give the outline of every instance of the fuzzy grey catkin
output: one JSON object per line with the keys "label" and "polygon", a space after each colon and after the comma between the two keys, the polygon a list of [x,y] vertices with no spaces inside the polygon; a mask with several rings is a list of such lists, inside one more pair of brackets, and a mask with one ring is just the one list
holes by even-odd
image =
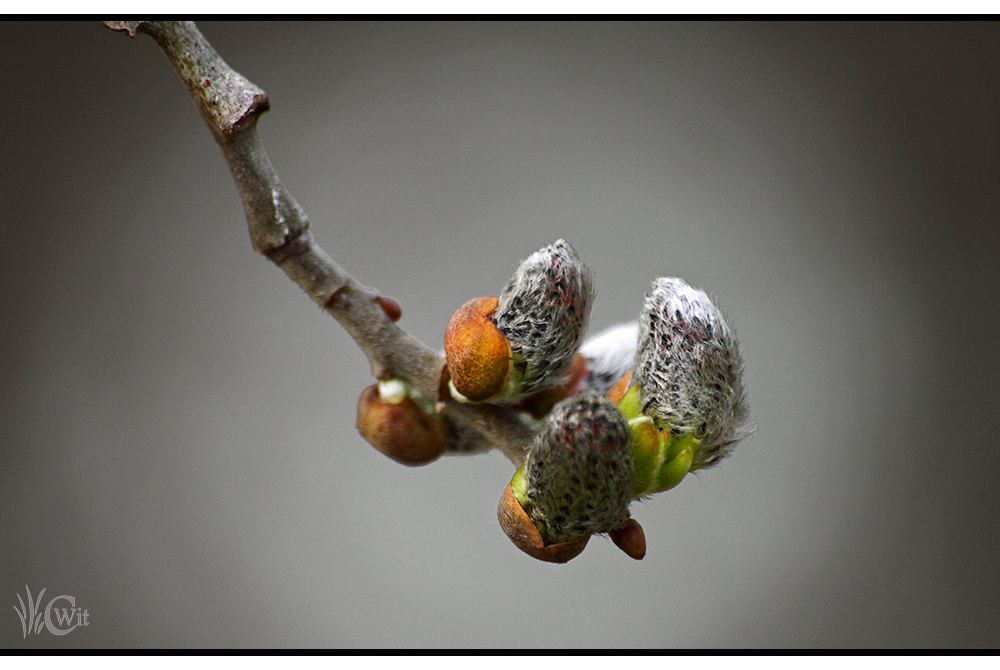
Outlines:
{"label": "fuzzy grey catkin", "polygon": [[589,533],[602,533],[622,527],[629,518],[628,506],[632,499],[633,485],[630,438],[631,434],[627,421],[614,404],[596,393],[588,391],[564,400],[554,407],[528,451],[526,458],[527,479],[525,509],[534,522],[543,526],[545,539],[548,543],[570,540]]}
{"label": "fuzzy grey catkin", "polygon": [[638,323],[634,322],[611,327],[590,338],[578,350],[586,360],[588,372],[580,384],[579,390],[592,390],[602,395],[606,395],[613,385],[632,369],[637,345]]}
{"label": "fuzzy grey catkin", "polygon": [[742,379],[742,362],[734,332],[716,306],[703,291],[691,287],[679,278],[657,278],[646,296],[640,322],[633,381],[641,383],[640,396],[643,411],[661,428],[669,428],[675,434],[692,434],[703,442],[695,457],[692,469],[716,464],[730,453],[737,442],[753,432]]}
{"label": "fuzzy grey catkin", "polygon": [[582,262],[571,245],[562,239],[536,252],[521,263],[502,294],[492,318],[496,326],[509,339],[515,370],[522,383],[517,395],[525,395],[559,383],[570,364],[588,325],[593,297],[592,273]]}

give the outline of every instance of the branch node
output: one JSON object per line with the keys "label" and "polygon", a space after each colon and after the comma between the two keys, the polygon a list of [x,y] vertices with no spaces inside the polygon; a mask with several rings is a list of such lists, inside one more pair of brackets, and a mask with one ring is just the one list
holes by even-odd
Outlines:
{"label": "branch node", "polygon": [[[255,123],[261,114],[267,112],[270,108],[269,98],[265,92],[260,91],[253,94],[252,99],[247,106],[242,115],[231,124],[223,129],[224,134],[228,136],[234,136],[244,131]],[[210,83],[208,79],[204,81]]]}
{"label": "branch node", "polygon": [[438,395],[438,406],[456,422],[479,434],[518,465],[523,461],[525,448],[532,437],[532,431],[518,419],[513,408],[463,406],[449,400],[448,373],[442,357],[409,336],[393,323],[402,316],[398,303],[358,284],[313,241],[306,215],[281,185],[256,132],[256,120],[271,107],[266,93],[227,65],[192,22],[144,22],[106,21],[105,27],[134,37],[145,32],[157,42],[184,83],[229,166],[242,198],[254,251],[268,258],[347,329],[372,363],[372,373],[378,380],[400,375],[428,396]]}
{"label": "branch node", "polygon": [[324,307],[326,309],[342,308],[347,306],[348,303],[344,295],[349,288],[347,284],[344,284],[336,289],[325,302]]}
{"label": "branch node", "polygon": [[265,252],[265,256],[275,264],[279,265],[290,258],[303,254],[313,246],[313,238],[311,233],[307,230],[302,230],[299,234],[289,237],[279,246]]}

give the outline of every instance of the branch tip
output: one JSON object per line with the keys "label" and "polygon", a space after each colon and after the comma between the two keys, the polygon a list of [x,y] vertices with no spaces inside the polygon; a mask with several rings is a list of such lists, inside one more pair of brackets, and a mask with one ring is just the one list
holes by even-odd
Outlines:
{"label": "branch tip", "polygon": [[143,32],[148,22],[146,21],[103,21],[103,25],[109,29],[118,32],[123,32],[133,39],[137,37],[140,32]]}
{"label": "branch tip", "polygon": [[[430,397],[437,393],[440,407],[456,425],[463,425],[518,464],[522,461],[532,433],[510,408],[467,407],[445,400],[448,374],[437,354],[409,336],[394,323],[402,314],[398,303],[361,286],[313,241],[305,214],[281,184],[256,132],[256,120],[271,107],[266,93],[226,64],[193,22],[144,22],[106,21],[105,27],[135,37],[140,33],[148,34],[157,42],[184,83],[229,166],[244,204],[253,250],[272,261],[315,301],[343,325],[371,361],[373,375],[381,380],[390,370]],[[347,299],[349,292],[357,292],[364,300]]]}

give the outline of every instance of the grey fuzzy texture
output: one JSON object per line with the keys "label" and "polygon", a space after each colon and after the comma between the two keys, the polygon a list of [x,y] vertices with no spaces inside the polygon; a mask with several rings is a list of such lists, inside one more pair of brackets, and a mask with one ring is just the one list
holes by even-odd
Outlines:
{"label": "grey fuzzy texture", "polygon": [[532,520],[542,525],[547,543],[565,541],[586,534],[607,532],[623,526],[629,517],[628,507],[632,497],[633,481],[631,459],[630,431],[627,421],[615,405],[598,394],[588,391],[564,400],[555,406],[547,418],[543,428],[530,447],[526,460],[527,482],[525,508]]}
{"label": "grey fuzzy texture", "polygon": [[581,342],[588,324],[594,292],[591,272],[582,262],[571,245],[562,239],[531,255],[521,263],[502,294],[492,318],[497,327],[509,340],[513,356],[513,364],[521,379],[521,387],[516,390],[517,395],[526,395],[559,383]]}
{"label": "grey fuzzy texture", "polygon": [[580,385],[579,390],[592,390],[603,396],[632,368],[637,346],[638,322],[610,327],[587,340],[579,350],[586,360],[588,371]]}
{"label": "grey fuzzy texture", "polygon": [[640,396],[643,410],[661,428],[668,428],[675,434],[693,434],[702,441],[702,447],[695,456],[692,469],[714,465],[729,455],[737,442],[754,431],[742,382],[742,363],[735,334],[718,308],[703,291],[691,287],[679,278],[659,278],[654,281],[645,299],[643,312],[640,319],[638,346],[635,358],[633,381],[641,384]]}

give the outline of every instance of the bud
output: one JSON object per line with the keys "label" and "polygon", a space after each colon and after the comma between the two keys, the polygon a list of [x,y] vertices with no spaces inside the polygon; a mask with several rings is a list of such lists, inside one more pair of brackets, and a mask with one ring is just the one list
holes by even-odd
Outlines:
{"label": "bud", "polygon": [[512,362],[511,347],[506,337],[497,327],[491,319],[498,302],[498,297],[484,297],[471,300],[460,307],[449,320],[445,336],[445,352],[450,378],[450,387],[464,399],[475,402],[487,400],[503,391],[511,377]]}
{"label": "bud", "polygon": [[[564,400],[555,406],[528,451],[523,466],[523,496],[517,497],[547,543],[563,542],[586,534],[610,532],[625,525],[629,518],[628,508],[633,496],[633,484],[629,427],[623,415],[607,400],[590,391]],[[521,489],[516,473],[512,485],[516,494]]]}
{"label": "bud", "polygon": [[[667,428],[659,429],[651,418],[643,414],[640,402],[640,385],[636,384],[630,387],[619,400],[618,407],[629,423],[631,434],[633,473],[633,495],[637,498],[668,490],[679,484],[691,469],[694,456],[698,453],[702,443],[690,434],[675,435]],[[628,383],[628,375],[621,382]]]}
{"label": "bud", "polygon": [[454,397],[461,401],[517,401],[551,387],[569,383],[566,378],[588,322],[593,294],[591,273],[567,242],[560,240],[523,260],[499,298],[477,298],[458,309],[449,322],[445,340],[445,353],[450,377],[449,386]]}
{"label": "bud", "polygon": [[643,530],[638,522],[633,519],[629,519],[623,527],[609,531],[610,538],[622,551],[635,560],[640,560],[645,556],[646,550],[646,543]]}
{"label": "bud", "polygon": [[539,560],[556,563],[565,563],[580,554],[586,546],[590,538],[589,534],[564,542],[546,544],[536,524],[531,520],[514,494],[512,484],[508,484],[501,497],[498,507],[498,519],[501,526],[513,543],[524,552]]}
{"label": "bud", "polygon": [[392,379],[367,387],[361,394],[358,405],[357,427],[361,435],[378,450],[399,463],[412,466],[427,464],[439,457],[450,443],[446,425],[443,421],[427,414],[410,397],[407,385],[402,380]]}
{"label": "bud", "polygon": [[[640,320],[638,342],[632,382],[638,386],[632,399],[627,392],[621,402],[622,411],[634,421],[638,413],[648,417],[656,428],[676,438],[668,450],[678,455],[692,449],[690,469],[697,469],[714,465],[731,453],[736,443],[753,432],[742,381],[742,362],[734,332],[718,309],[703,291],[694,289],[678,278],[659,278],[654,281],[646,298]],[[632,403],[633,411],[626,408],[627,401]]]}
{"label": "bud", "polygon": [[569,243],[561,240],[537,252],[522,262],[500,297],[492,319],[499,329],[509,340],[514,360],[512,379],[515,383],[508,393],[512,395],[525,395],[559,383],[572,362],[588,323],[593,295],[592,276]]}
{"label": "bud", "polygon": [[579,351],[586,361],[588,372],[580,385],[581,390],[590,389],[602,395],[607,395],[614,384],[632,370],[637,345],[638,323],[633,322],[612,327],[589,339],[582,345]]}

